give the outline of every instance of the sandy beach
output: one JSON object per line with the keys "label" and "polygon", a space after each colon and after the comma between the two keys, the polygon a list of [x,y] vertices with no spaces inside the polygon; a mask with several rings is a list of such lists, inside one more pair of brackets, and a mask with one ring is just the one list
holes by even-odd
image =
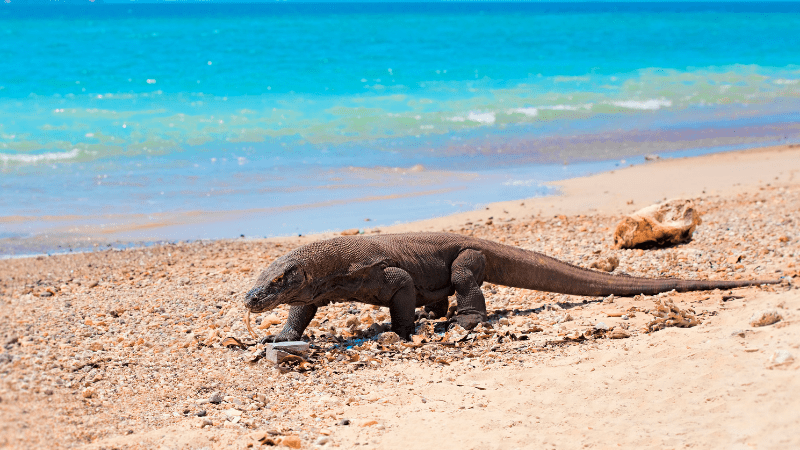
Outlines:
{"label": "sandy beach", "polygon": [[[206,241],[132,249],[0,260],[0,448],[174,449],[286,447],[290,448],[441,449],[587,448],[800,448],[800,378],[800,264],[800,147],[788,145],[682,159],[668,159],[556,183],[561,195],[496,203],[482,210],[378,229],[365,229],[365,234],[435,230],[465,234],[537,251],[583,267],[612,256],[620,259],[616,274],[695,279],[783,279],[782,284],[731,290],[616,298],[577,297],[483,285],[491,323],[456,341],[431,333],[431,323],[420,323],[420,338],[411,343],[380,344],[374,339],[360,339],[388,325],[388,310],[345,302],[321,309],[307,331],[313,348],[305,363],[276,366],[258,354],[243,322],[242,297],[261,270],[275,258],[297,246],[335,234],[287,238]],[[623,215],[660,201],[676,197],[693,199],[704,220],[689,243],[663,249],[614,250],[612,230]],[[654,330],[648,326],[665,307],[697,320],[696,327]],[[286,320],[287,306],[254,318],[260,335],[276,333]],[[750,324],[766,310],[778,314],[781,320],[763,327]]]}

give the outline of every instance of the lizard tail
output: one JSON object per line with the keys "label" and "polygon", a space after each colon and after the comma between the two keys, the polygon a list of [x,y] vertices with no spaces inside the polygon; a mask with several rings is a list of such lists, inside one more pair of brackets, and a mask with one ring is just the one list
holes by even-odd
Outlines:
{"label": "lizard tail", "polygon": [[520,288],[574,295],[595,296],[616,295],[620,296],[649,295],[675,290],[679,292],[733,288],[767,284],[778,284],[781,280],[740,280],[718,281],[670,279],[654,279],[614,275],[583,268],[534,252],[518,248],[493,243],[485,248],[480,249],[487,258],[486,281],[497,284]]}

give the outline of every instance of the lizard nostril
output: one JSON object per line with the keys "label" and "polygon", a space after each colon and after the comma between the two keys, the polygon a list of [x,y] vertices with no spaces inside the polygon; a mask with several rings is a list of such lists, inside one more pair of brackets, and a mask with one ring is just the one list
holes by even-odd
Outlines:
{"label": "lizard nostril", "polygon": [[258,298],[261,291],[261,289],[259,288],[255,288],[246,293],[245,300],[246,304],[251,304],[255,302]]}

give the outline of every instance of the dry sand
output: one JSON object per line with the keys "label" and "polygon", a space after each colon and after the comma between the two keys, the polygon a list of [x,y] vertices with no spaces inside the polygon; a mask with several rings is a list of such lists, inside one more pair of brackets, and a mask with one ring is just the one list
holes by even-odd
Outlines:
{"label": "dry sand", "polygon": [[[483,210],[380,230],[449,230],[539,251],[582,266],[613,255],[621,261],[616,271],[638,276],[724,279],[786,277],[780,286],[616,299],[567,296],[484,285],[492,325],[449,345],[436,334],[412,344],[382,345],[371,339],[351,349],[337,347],[337,341],[356,338],[389,322],[387,310],[346,303],[323,309],[307,332],[315,345],[308,365],[276,367],[264,359],[253,361],[254,348],[225,347],[222,340],[230,335],[250,344],[242,319],[241,297],[262,268],[285,251],[317,237],[222,241],[0,261],[0,448],[248,448],[273,444],[306,448],[683,448],[800,448],[800,379],[800,292],[797,288],[800,247],[800,148],[780,147],[653,163],[560,183],[563,196],[501,203]],[[677,195],[695,199],[704,221],[689,244],[658,250],[612,250],[612,229],[622,214]],[[647,330],[661,308],[670,307],[701,322],[696,327]],[[260,333],[276,333],[287,313],[285,307],[258,318]],[[765,310],[779,314],[782,320],[767,326],[751,326],[751,318]]]}

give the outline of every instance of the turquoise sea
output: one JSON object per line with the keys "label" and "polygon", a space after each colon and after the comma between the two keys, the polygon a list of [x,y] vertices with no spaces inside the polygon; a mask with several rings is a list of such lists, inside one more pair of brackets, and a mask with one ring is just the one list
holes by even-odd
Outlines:
{"label": "turquoise sea", "polygon": [[386,225],[473,209],[485,203],[547,194],[544,182],[643,161],[644,154],[681,155],[800,140],[800,3],[721,3],[476,3],[108,3],[21,5],[12,0],[0,6],[0,253],[8,254],[82,247],[81,238],[141,241],[301,234],[332,229]]}

